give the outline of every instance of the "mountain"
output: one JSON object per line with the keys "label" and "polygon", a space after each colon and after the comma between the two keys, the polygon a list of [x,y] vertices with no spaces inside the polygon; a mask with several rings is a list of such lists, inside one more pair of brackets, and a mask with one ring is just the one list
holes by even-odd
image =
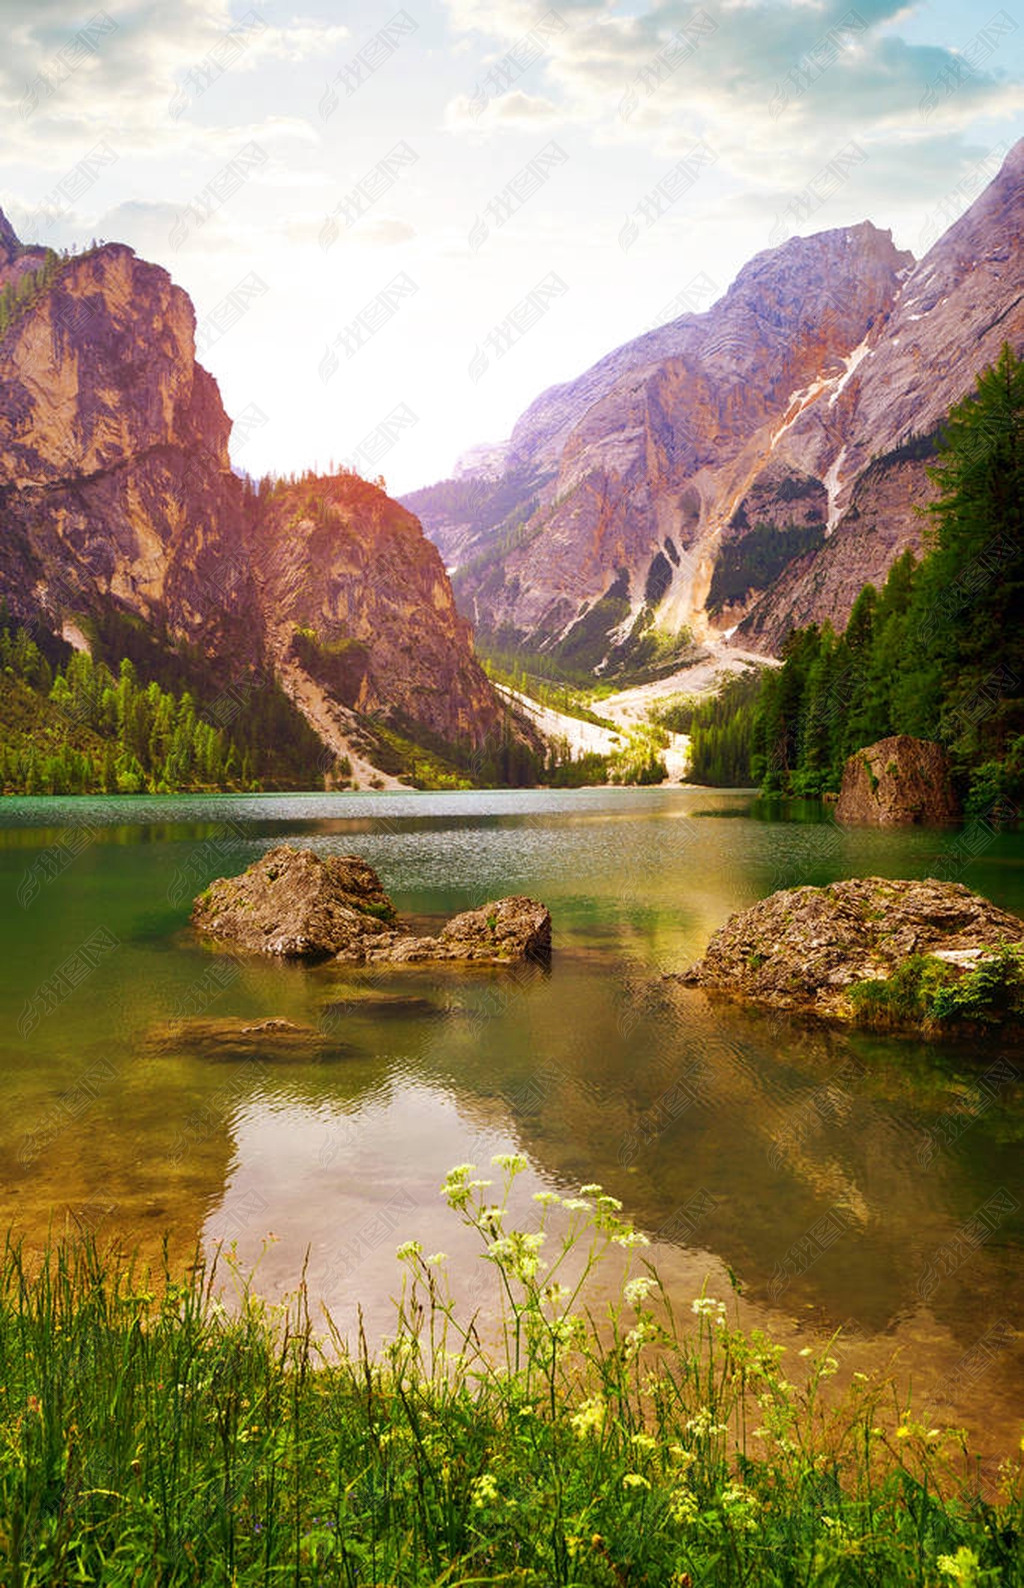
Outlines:
{"label": "mountain", "polygon": [[[90,650],[146,639],[152,664],[202,679],[208,695],[276,680],[334,757],[348,756],[365,775],[380,765],[374,723],[391,725],[408,739],[469,756],[508,737],[507,712],[474,657],[469,625],[458,615],[440,556],[409,512],[353,474],[252,488],[232,471],[227,447],[232,428],[213,377],[195,362],[195,313],[187,294],[161,269],[114,243],[69,258],[22,245],[0,213],[0,597],[12,619]],[[247,437],[260,421],[259,413],[243,416]]]}
{"label": "mountain", "polygon": [[740,628],[745,642],[776,650],[790,628],[827,618],[840,629],[865,581],[880,584],[898,554],[921,546],[922,519],[918,510],[935,496],[925,468],[935,458],[935,438],[951,408],[974,389],[976,375],[996,361],[1005,342],[1019,355],[1024,348],[1024,143],[1021,139],[1008,154],[996,178],[905,278],[884,326],[870,336],[848,385],[831,406],[833,393],[802,415],[787,439],[792,458],[801,458],[832,486],[834,532],[817,555],[792,568]]}
{"label": "mountain", "polygon": [[739,631],[737,640],[765,651],[776,650],[792,624],[828,618],[841,627],[864,581],[880,579],[902,549],[920,546],[921,520],[915,509],[931,494],[925,471],[943,417],[1007,339],[1018,350],[1024,342],[1022,245],[1024,141],[1011,151],[994,182],[918,264],[870,222],[789,241],[752,259],[721,300],[703,314],[688,314],[613,351],[575,381],[550,389],[525,411],[505,446],[485,448],[482,467],[470,456],[456,478],[406,496],[450,565],[459,604],[489,641],[505,648],[544,649],[566,662],[584,658],[609,672],[630,658],[642,637]]}
{"label": "mountain", "polygon": [[329,740],[329,723],[344,707],[365,717],[383,717],[415,737],[424,728],[445,744],[479,746],[499,729],[503,710],[473,653],[471,625],[457,614],[442,560],[413,515],[371,484],[350,475],[276,486],[257,500],[251,542],[264,642],[285,689]]}

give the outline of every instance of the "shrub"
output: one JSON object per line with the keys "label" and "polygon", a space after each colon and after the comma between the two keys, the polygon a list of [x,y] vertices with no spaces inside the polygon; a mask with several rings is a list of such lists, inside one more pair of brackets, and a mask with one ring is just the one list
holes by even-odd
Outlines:
{"label": "shrub", "polygon": [[1015,1013],[1024,1015],[1024,946],[1002,944],[970,970],[962,970],[931,955],[912,955],[900,964],[889,978],[865,980],[851,987],[848,994],[859,1015],[870,1023],[881,1025],[951,1023],[960,1020],[992,1021]]}

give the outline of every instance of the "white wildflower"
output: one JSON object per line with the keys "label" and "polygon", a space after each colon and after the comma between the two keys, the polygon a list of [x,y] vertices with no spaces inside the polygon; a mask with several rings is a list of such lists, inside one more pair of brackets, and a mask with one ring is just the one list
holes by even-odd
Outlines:
{"label": "white wildflower", "polygon": [[654,1287],[653,1281],[644,1277],[638,1277],[629,1281],[624,1285],[623,1292],[624,1299],[629,1306],[639,1309]]}
{"label": "white wildflower", "polygon": [[694,1299],[691,1304],[691,1310],[695,1315],[708,1317],[712,1322],[721,1324],[725,1322],[727,1309],[724,1303],[711,1297],[702,1296]]}
{"label": "white wildflower", "polygon": [[633,1230],[627,1230],[612,1236],[613,1244],[629,1249],[639,1246],[646,1246],[650,1244],[648,1237],[640,1232]]}

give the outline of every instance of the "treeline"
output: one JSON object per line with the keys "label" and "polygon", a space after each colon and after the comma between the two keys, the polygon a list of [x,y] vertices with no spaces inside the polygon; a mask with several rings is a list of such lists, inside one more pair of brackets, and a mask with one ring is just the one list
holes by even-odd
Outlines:
{"label": "treeline", "polygon": [[83,651],[57,662],[47,658],[29,632],[0,612],[0,788],[4,793],[45,794],[175,792],[283,787],[315,787],[322,783],[320,742],[271,677],[255,672],[219,690],[211,683],[204,700],[190,689],[167,689],[154,680],[142,681],[136,663],[126,656],[115,668]]}
{"label": "treeline", "polygon": [[23,272],[0,290],[0,336],[25,312],[47,287],[51,285],[63,268],[66,259],[49,249],[38,267]]}
{"label": "treeline", "polygon": [[[115,676],[105,664],[77,651],[56,673],[25,629],[0,629],[0,666],[6,687],[0,751],[0,786],[7,792],[30,794],[137,793],[251,786],[254,776],[248,755],[241,754],[226,731],[200,715],[192,695],[168,693],[156,683],[140,684],[133,663],[125,658]],[[49,708],[33,722],[18,721],[19,685],[44,699]]]}
{"label": "treeline", "polygon": [[668,735],[658,724],[649,723],[638,726],[629,732],[621,748],[608,754],[588,750],[575,757],[569,739],[550,740],[542,780],[552,788],[573,788],[609,784],[636,786],[660,785],[668,776],[664,754],[669,742]]}
{"label": "treeline", "polygon": [[728,679],[718,694],[704,699],[675,699],[651,712],[655,720],[670,731],[691,736],[687,781],[718,787],[744,787],[750,785],[754,730],[754,716],[762,685],[763,673],[753,670]]}
{"label": "treeline", "polygon": [[[146,622],[134,614],[108,610],[80,619],[93,655],[117,673],[124,658],[131,660],[139,677],[158,682],[165,691],[178,696],[189,694],[197,704],[201,716],[230,732],[241,765],[247,764],[258,787],[266,789],[318,788],[323,782],[323,744],[268,669],[242,668],[228,680],[200,649],[176,636],[160,621]],[[55,643],[40,633],[40,644]],[[57,641],[63,658],[69,648]],[[0,602],[0,624],[5,610]]]}
{"label": "treeline", "polygon": [[767,793],[815,796],[838,790],[846,757],[880,738],[899,732],[937,741],[946,748],[971,810],[982,810],[1001,798],[1017,807],[1024,802],[1024,365],[1006,346],[996,364],[979,376],[976,392],[953,409],[940,441],[938,463],[928,472],[939,488],[922,562],[906,552],[893,566],[881,591],[868,584],[856,601],[844,633],[838,635],[826,624],[792,632],[783,649],[784,667],[766,674],[755,701],[738,702],[726,728],[737,745],[750,736],[749,777]]}
{"label": "treeline", "polygon": [[[217,790],[312,789],[322,787],[327,771],[341,787],[352,783],[352,768],[347,756],[334,765],[319,739],[270,673],[253,668],[226,685],[219,685],[206,661],[135,621],[115,615],[87,622],[95,654],[71,651],[66,643],[40,631],[38,641],[0,605],[0,792],[21,794],[164,793]],[[382,771],[413,787],[530,786],[540,780],[544,763],[518,713],[509,704],[499,729],[482,748],[447,743],[420,723],[359,717],[350,737],[354,748]],[[108,659],[120,649],[132,652],[113,665]],[[370,788],[384,785],[373,777]]]}
{"label": "treeline", "polygon": [[824,539],[824,524],[798,525],[793,524],[780,528],[770,524],[758,523],[738,540],[727,542],[723,545],[714,569],[707,602],[710,613],[719,613],[729,602],[744,601],[752,591],[763,591],[769,587],[793,560],[821,546]]}

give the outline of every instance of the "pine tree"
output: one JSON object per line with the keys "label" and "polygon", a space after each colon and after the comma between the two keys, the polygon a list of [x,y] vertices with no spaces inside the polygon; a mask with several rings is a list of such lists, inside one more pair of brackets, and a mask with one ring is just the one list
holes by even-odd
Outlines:
{"label": "pine tree", "polygon": [[916,606],[920,629],[927,634],[925,684],[935,701],[935,728],[955,752],[972,757],[986,749],[998,755],[1024,727],[1024,363],[1005,345],[996,364],[979,376],[975,393],[953,408],[940,448],[940,463],[929,472],[940,492],[930,511],[935,525],[934,546],[923,570]]}

